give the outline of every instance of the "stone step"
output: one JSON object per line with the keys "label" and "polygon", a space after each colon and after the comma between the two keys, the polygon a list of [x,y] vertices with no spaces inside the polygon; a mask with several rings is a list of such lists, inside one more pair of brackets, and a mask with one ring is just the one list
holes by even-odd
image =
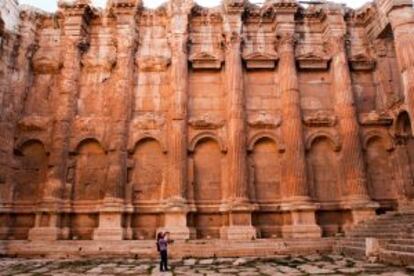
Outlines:
{"label": "stone step", "polygon": [[[211,257],[262,256],[284,254],[302,254],[303,252],[311,254],[318,252],[332,252],[335,241],[335,239],[325,238],[307,240],[301,239],[294,240],[290,239],[270,240],[238,241],[220,241],[216,240],[196,241],[177,241],[169,247],[170,255],[176,258],[190,257]],[[159,256],[156,250],[155,241],[71,241],[38,241],[34,242],[22,241],[7,241],[5,245],[8,255],[32,257],[40,256],[57,258],[78,257],[91,257],[106,256],[151,258]]]}
{"label": "stone step", "polygon": [[414,255],[414,246],[412,245],[397,244],[391,243],[389,243],[385,245],[385,249],[392,251],[397,251],[413,253]]}
{"label": "stone step", "polygon": [[384,262],[396,265],[409,265],[414,263],[414,253],[397,251],[385,250],[381,252],[380,256],[379,256],[381,261]]}
{"label": "stone step", "polygon": [[384,239],[402,238],[404,236],[405,238],[405,235],[400,234],[396,233],[376,233],[372,232],[364,233],[366,232],[361,232],[359,233],[352,233],[347,237],[352,237],[365,238],[370,237]]}
{"label": "stone step", "polygon": [[414,246],[414,239],[393,239],[388,242],[391,244],[395,244],[410,245]]}
{"label": "stone step", "polygon": [[409,223],[391,223],[389,224],[371,224],[361,225],[354,228],[355,229],[378,229],[391,230],[397,228],[405,229],[410,228],[410,226],[413,224]]}

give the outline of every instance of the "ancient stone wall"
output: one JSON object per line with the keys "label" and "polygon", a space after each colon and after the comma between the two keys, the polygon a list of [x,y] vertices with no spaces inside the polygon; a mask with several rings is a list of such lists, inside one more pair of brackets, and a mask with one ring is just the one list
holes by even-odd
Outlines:
{"label": "ancient stone wall", "polygon": [[[357,10],[332,3],[314,3],[304,6],[293,0],[268,0],[261,6],[242,0],[225,0],[216,8],[204,8],[189,0],[171,0],[154,10],[145,8],[140,0],[109,0],[106,9],[95,9],[88,0],[59,1],[59,10],[51,15],[25,6],[18,9],[13,0],[1,7],[0,28],[0,239],[94,239],[99,240],[152,239],[157,231],[167,229],[175,239],[241,239],[287,237],[314,237],[334,235],[376,213],[399,208],[414,198],[414,143],[412,130],[414,73],[414,41],[411,35],[414,13],[410,1],[377,0]],[[13,9],[20,14],[17,20],[6,12]]]}

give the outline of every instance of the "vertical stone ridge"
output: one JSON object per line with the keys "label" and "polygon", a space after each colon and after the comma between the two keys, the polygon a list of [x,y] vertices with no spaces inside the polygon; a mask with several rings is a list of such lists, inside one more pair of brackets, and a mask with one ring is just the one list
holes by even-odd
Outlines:
{"label": "vertical stone ridge", "polygon": [[184,203],[184,188],[187,183],[187,144],[188,88],[188,65],[187,61],[188,57],[188,19],[192,6],[192,0],[170,0],[169,4],[169,12],[171,17],[168,41],[172,50],[171,69],[171,88],[172,90],[171,103],[169,111],[169,143],[168,147],[169,151],[168,159],[169,169],[169,183],[164,194],[168,196],[167,201],[173,204],[177,203],[180,204]]}
{"label": "vertical stone ridge", "polygon": [[281,100],[283,107],[283,127],[282,125],[283,136],[286,144],[285,161],[283,172],[284,180],[284,187],[283,194],[288,200],[298,198],[305,200],[309,200],[306,178],[306,172],[305,153],[303,137],[302,117],[301,113],[298,83],[295,60],[295,53],[294,49],[295,39],[293,34],[283,34],[280,40],[279,53],[280,57],[279,66],[279,83]]}
{"label": "vertical stone ridge", "polygon": [[168,3],[168,11],[170,18],[168,40],[172,52],[171,65],[171,94],[168,121],[168,171],[167,175],[168,182],[163,193],[165,202],[165,221],[164,225],[175,239],[187,239],[191,236],[190,230],[187,226],[187,220],[188,206],[184,195],[188,177],[187,150],[188,137],[187,133],[188,109],[188,41],[189,37],[188,32],[189,18],[193,4],[193,0],[170,0]]}
{"label": "vertical stone ridge", "polygon": [[359,124],[357,118],[351,78],[346,56],[345,47],[345,41],[344,36],[333,36],[330,41],[332,48],[333,54],[331,66],[332,66],[333,85],[332,90],[335,91],[335,110],[340,118],[340,133],[343,134],[342,149],[342,155],[344,179],[346,189],[345,194],[349,199],[364,200],[369,201],[366,184],[366,175],[363,158],[359,130]]}

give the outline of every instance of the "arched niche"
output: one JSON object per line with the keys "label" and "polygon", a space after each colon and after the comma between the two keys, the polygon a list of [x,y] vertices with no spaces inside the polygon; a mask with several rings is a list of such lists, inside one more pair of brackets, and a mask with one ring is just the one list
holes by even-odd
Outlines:
{"label": "arched niche", "polygon": [[315,142],[315,141],[320,140],[323,138],[329,143],[332,150],[335,151],[340,151],[341,149],[341,144],[339,136],[326,131],[316,131],[307,136],[305,143],[305,147],[307,151],[311,150],[312,147]]}
{"label": "arched niche", "polygon": [[217,140],[210,137],[204,137],[198,140],[194,147],[192,159],[193,159],[193,189],[194,199],[196,203],[219,203],[222,198],[222,166],[223,152],[221,147]]}
{"label": "arched niche", "polygon": [[309,147],[307,159],[308,163],[308,183],[310,183],[311,192],[314,199],[319,202],[327,202],[340,200],[341,194],[341,190],[339,185],[338,172],[339,167],[338,158],[334,141],[333,141],[326,136],[317,136],[312,139],[312,142]]}
{"label": "arched niche", "polygon": [[249,156],[249,177],[250,177],[254,195],[252,197],[259,203],[264,203],[279,199],[280,197],[281,173],[281,152],[275,140],[267,136],[265,136],[258,139],[256,139],[254,144],[251,148]]}
{"label": "arched niche", "polygon": [[132,201],[136,203],[152,201],[153,202],[157,202],[161,200],[161,192],[164,179],[165,171],[167,160],[166,155],[160,143],[154,138],[147,137],[137,142],[134,149],[130,154],[130,159],[133,160],[133,167],[129,174],[128,178],[132,185]]}
{"label": "arched niche", "polygon": [[80,142],[76,149],[75,158],[76,165],[75,174],[75,184],[73,198],[76,201],[81,200],[98,200],[104,197],[106,183],[108,163],[107,155],[103,147],[96,139],[89,138]]}
{"label": "arched niche", "polygon": [[413,134],[411,124],[411,119],[409,113],[406,111],[401,111],[397,117],[395,125],[395,135],[398,137],[413,137]]}
{"label": "arched niche", "polygon": [[41,192],[42,185],[46,180],[48,164],[48,155],[42,142],[38,140],[28,140],[21,144],[15,152],[19,165],[15,179],[16,181],[14,189],[14,199],[16,202],[25,201],[35,202],[39,199],[41,199]]}
{"label": "arched niche", "polygon": [[194,152],[196,148],[197,145],[201,142],[206,140],[210,140],[214,141],[218,144],[219,148],[222,153],[226,153],[227,151],[227,147],[223,140],[215,134],[211,132],[202,132],[195,136],[190,142],[188,148],[189,152]]}
{"label": "arched niche", "polygon": [[403,183],[401,195],[406,198],[412,200],[414,199],[414,184],[413,186],[414,178],[414,139],[412,129],[412,123],[410,115],[407,111],[402,111],[398,115],[394,126],[395,136],[397,143],[396,153],[398,157],[399,163],[398,169],[399,171],[399,180]]}
{"label": "arched niche", "polygon": [[367,167],[368,179],[368,189],[370,197],[375,200],[386,200],[395,199],[396,196],[395,191],[395,184],[393,174],[393,169],[391,161],[388,141],[380,136],[376,135],[371,137],[366,141],[365,154]]}

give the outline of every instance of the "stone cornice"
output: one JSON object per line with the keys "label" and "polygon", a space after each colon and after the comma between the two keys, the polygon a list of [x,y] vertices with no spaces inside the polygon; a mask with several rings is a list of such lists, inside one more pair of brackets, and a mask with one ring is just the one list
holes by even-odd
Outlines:
{"label": "stone cornice", "polygon": [[388,15],[392,10],[401,8],[406,7],[413,7],[413,3],[412,0],[376,0],[376,3],[381,11],[386,15]]}

